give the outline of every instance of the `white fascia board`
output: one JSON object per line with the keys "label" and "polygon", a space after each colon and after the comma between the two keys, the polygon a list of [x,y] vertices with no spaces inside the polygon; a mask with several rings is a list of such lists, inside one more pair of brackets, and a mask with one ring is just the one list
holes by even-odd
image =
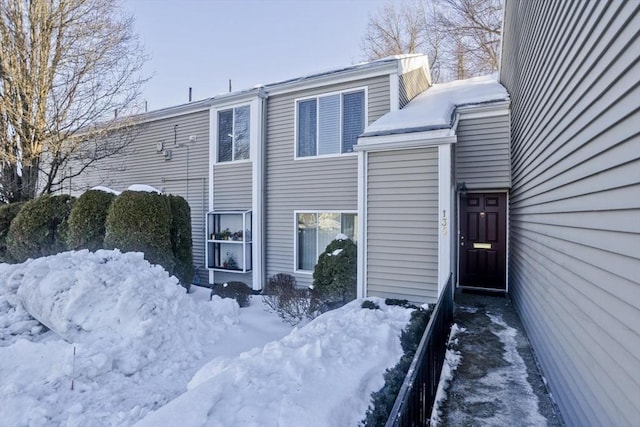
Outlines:
{"label": "white fascia board", "polygon": [[362,69],[348,70],[341,72],[323,74],[315,77],[311,77],[299,80],[264,87],[269,96],[277,95],[295,91],[305,90],[325,86],[343,83],[370,78],[397,72],[398,67],[396,62],[390,62]]}
{"label": "white fascia board", "polygon": [[357,298],[365,298],[367,295],[367,283],[366,279],[367,275],[367,228],[366,212],[367,200],[367,161],[368,153],[362,151],[358,153],[358,176],[357,197],[358,219],[359,241],[357,247]]}
{"label": "white fascia board", "polygon": [[396,73],[390,73],[389,76],[390,104],[390,111],[396,111],[400,109],[400,95],[399,97],[400,88],[399,75]]}
{"label": "white fascia board", "polygon": [[232,93],[228,94],[220,95],[213,99],[211,104],[214,108],[219,109],[235,106],[239,104],[246,103],[250,102],[256,99],[266,98],[267,95],[262,88],[258,88],[247,91]]}
{"label": "white fascia board", "polygon": [[452,144],[447,144],[438,146],[438,231],[438,296],[442,292],[451,271],[451,231],[452,211],[451,190]]}
{"label": "white fascia board", "polygon": [[250,135],[254,135],[253,139],[250,143],[250,156],[252,163],[252,262],[252,284],[253,290],[261,290],[263,278],[263,236],[262,221],[264,202],[263,167],[264,163],[263,155],[264,131],[263,123],[265,98],[254,98],[251,102],[251,111],[255,113],[250,116]]}
{"label": "white fascia board", "polygon": [[457,137],[454,133],[453,136],[448,128],[443,130],[423,132],[419,132],[389,135],[368,137],[362,137],[358,139],[358,144],[354,147],[354,151],[385,151],[399,149],[407,149],[446,144],[453,144],[457,142]]}

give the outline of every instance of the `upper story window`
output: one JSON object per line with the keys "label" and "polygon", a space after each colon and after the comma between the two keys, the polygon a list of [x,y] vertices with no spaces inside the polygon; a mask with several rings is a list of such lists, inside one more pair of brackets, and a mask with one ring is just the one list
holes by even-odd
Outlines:
{"label": "upper story window", "polygon": [[297,101],[297,130],[296,153],[297,157],[306,157],[345,153],[353,152],[353,148],[357,141],[357,137],[363,132],[365,123],[365,90],[357,90],[305,99]]}
{"label": "upper story window", "polygon": [[218,112],[218,162],[227,162],[246,159],[249,159],[250,151],[250,106],[243,106]]}

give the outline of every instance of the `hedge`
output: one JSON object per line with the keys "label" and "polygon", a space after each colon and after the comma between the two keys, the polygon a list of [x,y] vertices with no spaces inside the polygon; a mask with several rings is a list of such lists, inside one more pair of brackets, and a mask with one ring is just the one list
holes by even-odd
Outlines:
{"label": "hedge", "polygon": [[150,192],[124,191],[110,205],[106,220],[106,232],[104,242],[105,248],[112,249],[117,248],[124,252],[130,251],[143,252],[150,263],[162,265],[170,274],[174,274],[175,262],[172,248],[171,235],[172,219],[171,204],[168,198],[159,194]]}
{"label": "hedge", "polygon": [[17,203],[7,204],[0,206],[0,262],[10,263],[15,261],[7,249],[7,237],[11,223],[21,209],[24,204],[22,201]]}
{"label": "hedge", "polygon": [[89,190],[82,194],[74,204],[69,219],[69,232],[67,238],[67,247],[71,250],[88,249],[92,251],[104,248],[105,227],[105,223],[109,207],[115,198],[115,194],[97,190]]}
{"label": "hedge", "polygon": [[182,196],[168,195],[172,213],[171,232],[171,237],[172,251],[175,263],[173,274],[178,278],[180,282],[188,291],[194,275],[192,248],[192,233],[190,208],[188,203]]}
{"label": "hedge", "polygon": [[46,195],[27,201],[11,223],[7,237],[7,248],[13,258],[18,262],[22,262],[29,258],[34,258],[56,254],[65,251],[68,229],[68,220],[75,198],[68,195]]}

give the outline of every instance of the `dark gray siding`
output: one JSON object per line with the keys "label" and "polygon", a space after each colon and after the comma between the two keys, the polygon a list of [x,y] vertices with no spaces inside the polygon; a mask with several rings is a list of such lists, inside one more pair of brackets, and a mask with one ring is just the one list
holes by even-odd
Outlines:
{"label": "dark gray siding", "polygon": [[437,300],[438,278],[438,147],[418,149],[368,153],[367,171],[367,295],[374,296],[400,298],[421,303]]}
{"label": "dark gray siding", "polygon": [[465,182],[468,189],[496,189],[509,188],[511,183],[510,176],[510,149],[509,118],[508,114],[478,118],[460,118],[457,130],[457,141],[455,148],[456,182]]}
{"label": "dark gray siding", "polygon": [[[294,247],[295,229],[294,210],[323,211],[328,210],[357,211],[357,155],[353,154],[325,158],[294,160],[295,142],[294,137],[295,119],[295,99],[302,97],[359,87],[368,87],[368,120],[369,124],[390,110],[389,77],[385,76],[274,96],[268,98],[266,139],[266,228],[265,250],[266,256],[266,278],[281,272],[292,273],[294,269]],[[311,274],[296,274],[299,285],[307,285],[311,283]]]}
{"label": "dark gray siding", "polygon": [[507,0],[501,80],[510,93],[512,113],[512,192],[510,198],[510,290],[553,394],[567,423],[578,426],[636,426],[640,419],[640,171],[639,57],[640,1],[585,2],[517,1]]}
{"label": "dark gray siding", "polygon": [[[201,282],[207,284],[208,278],[204,256],[204,240],[205,236],[204,223],[208,197],[209,119],[209,110],[154,121],[141,125],[141,130],[131,145],[127,155],[105,160],[96,165],[97,169],[92,170],[73,180],[73,187],[78,193],[97,185],[104,185],[120,191],[133,184],[143,184],[150,185],[162,191],[183,196],[189,203],[191,209],[194,265],[199,266]],[[190,136],[196,136],[197,140],[189,143],[188,162],[187,161],[187,146],[174,147],[174,125],[178,124],[176,138],[180,143],[188,141]],[[156,149],[157,141],[163,141],[166,148],[172,150],[172,159],[168,161]]]}
{"label": "dark gray siding", "polygon": [[402,108],[418,95],[427,89],[429,86],[425,68],[419,68],[403,74],[399,78],[399,96],[400,108]]}

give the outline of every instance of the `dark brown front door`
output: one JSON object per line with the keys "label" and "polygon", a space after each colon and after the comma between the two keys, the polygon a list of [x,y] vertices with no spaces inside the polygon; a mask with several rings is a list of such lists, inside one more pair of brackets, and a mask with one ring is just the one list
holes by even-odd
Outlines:
{"label": "dark brown front door", "polygon": [[501,290],[506,290],[506,193],[470,193],[460,199],[460,232],[459,251],[460,255],[459,274],[459,286]]}

